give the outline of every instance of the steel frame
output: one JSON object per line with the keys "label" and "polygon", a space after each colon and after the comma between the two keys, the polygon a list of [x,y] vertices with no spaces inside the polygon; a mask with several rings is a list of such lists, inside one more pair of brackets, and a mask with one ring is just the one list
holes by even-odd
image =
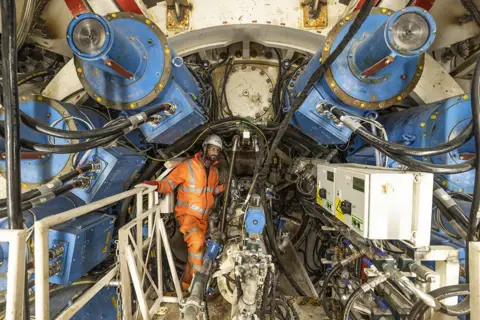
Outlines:
{"label": "steel frame", "polygon": [[[149,188],[142,186],[124,192],[68,211],[51,216],[36,222],[34,225],[34,236],[35,246],[34,250],[35,268],[35,314],[37,320],[45,320],[50,319],[49,282],[48,236],[50,228],[80,216],[84,215],[132,196],[137,196],[137,216],[143,215],[143,198],[146,194],[149,199],[149,203],[153,205],[154,193],[154,188]],[[77,301],[63,311],[57,319],[65,320],[70,318],[87,303],[91,300],[93,296],[109,283],[116,275],[119,268],[116,264],[108,273],[91,288],[79,297]],[[11,303],[17,305],[21,302],[22,296],[17,291],[22,287],[18,286],[11,291],[9,286],[9,294],[15,295]],[[24,252],[25,238],[23,238],[23,251],[20,251],[22,245],[18,244],[17,257],[16,265],[19,265],[20,259],[24,265],[24,255],[19,252]],[[159,208],[153,207],[149,212],[154,212]],[[18,279],[18,282],[14,282],[15,286],[24,280]],[[15,270],[18,274],[21,269]],[[0,231],[1,234],[8,231]],[[15,317],[11,319],[19,319],[19,317]]]}
{"label": "steel frame", "polygon": [[[159,307],[161,303],[178,303],[182,297],[182,292],[180,282],[176,270],[162,214],[172,212],[162,212],[164,207],[162,203],[170,201],[171,194],[159,202],[158,193],[148,193],[148,209],[143,213],[143,201],[141,194],[137,194],[137,217],[131,221],[119,230],[119,256],[123,319],[138,319],[138,312],[140,312],[144,320],[151,319]],[[163,244],[174,284],[176,296],[165,296],[163,289],[163,283],[162,244]],[[155,282],[147,268],[154,239],[156,244],[157,281]],[[132,282],[139,307],[133,316],[131,311],[132,301],[131,282]],[[147,301],[149,292],[153,289],[157,298],[149,309]],[[147,226],[148,233],[148,237],[144,238],[142,231],[144,226]],[[144,292],[146,277],[150,283],[147,290]],[[147,254],[144,262],[143,258],[145,249]]]}
{"label": "steel frame", "polygon": [[14,320],[23,318],[23,310],[25,282],[25,271],[26,263],[25,259],[26,241],[26,230],[0,230],[0,236],[1,242],[8,242],[9,244],[8,264],[6,300],[6,313],[5,320]]}

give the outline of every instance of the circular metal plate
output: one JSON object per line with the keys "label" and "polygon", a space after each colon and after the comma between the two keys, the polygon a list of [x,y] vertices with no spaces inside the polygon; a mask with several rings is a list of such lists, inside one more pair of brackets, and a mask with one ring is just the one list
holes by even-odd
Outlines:
{"label": "circular metal plate", "polygon": [[[257,121],[266,120],[273,112],[271,100],[273,85],[272,81],[268,74],[262,69],[256,66],[248,65],[234,65],[226,86],[226,95],[228,99],[229,106],[234,116],[238,116],[253,119]],[[261,68],[268,68],[265,65]],[[222,79],[219,83],[223,83]]]}
{"label": "circular metal plate", "polygon": [[[154,84],[151,91],[142,98],[130,101],[122,102],[118,102],[107,99],[105,96],[98,94],[87,79],[85,73],[86,65],[88,61],[84,63],[81,59],[75,56],[74,61],[78,77],[86,91],[95,101],[107,107],[119,110],[133,110],[147,105],[155,99],[164,89],[167,85],[170,76],[171,70],[172,53],[164,34],[153,22],[144,16],[132,13],[122,12],[116,12],[104,17],[112,24],[116,22],[121,23],[119,20],[126,19],[134,20],[142,23],[147,28],[154,33],[159,43],[159,47],[163,48],[163,70],[156,70],[154,73],[158,79]],[[146,51],[146,61],[155,61],[159,57],[150,52]],[[150,37],[146,36],[145,39],[138,39],[142,42],[149,46]]]}
{"label": "circular metal plate", "polygon": [[399,17],[393,24],[391,32],[395,45],[404,50],[410,51],[419,49],[425,45],[430,37],[430,28],[428,23],[425,18],[418,14],[413,12],[407,12]]}
{"label": "circular metal plate", "polygon": [[75,27],[73,31],[73,41],[78,50],[84,53],[90,54],[98,51],[102,48],[105,43],[106,39],[106,32],[105,28],[102,23],[97,20],[93,19],[84,19],[78,23]]}
{"label": "circular metal plate", "polygon": [[[363,109],[376,110],[386,108],[406,98],[409,94],[414,89],[421,77],[425,60],[425,55],[423,54],[418,57],[418,61],[416,71],[412,78],[412,79],[402,92],[386,100],[373,102],[360,100],[351,96],[340,87],[333,76],[332,69],[331,67],[327,70],[324,76],[328,86],[341,101],[348,105]],[[329,33],[323,49],[321,61],[324,62],[328,57],[330,55],[331,49],[337,35],[356,18],[358,12],[354,12],[338,22]],[[392,15],[393,11],[383,8],[373,8],[371,14],[378,14],[388,16]]]}

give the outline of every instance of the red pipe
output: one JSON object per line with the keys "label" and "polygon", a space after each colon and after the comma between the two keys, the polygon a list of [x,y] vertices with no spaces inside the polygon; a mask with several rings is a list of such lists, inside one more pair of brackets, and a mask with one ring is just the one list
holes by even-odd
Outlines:
{"label": "red pipe", "polygon": [[90,12],[91,10],[83,0],[64,0],[66,4],[73,16],[76,16],[82,13]]}
{"label": "red pipe", "polygon": [[135,13],[143,15],[143,13],[140,8],[135,1],[136,0],[115,0],[115,1],[118,5],[118,6],[122,11]]}

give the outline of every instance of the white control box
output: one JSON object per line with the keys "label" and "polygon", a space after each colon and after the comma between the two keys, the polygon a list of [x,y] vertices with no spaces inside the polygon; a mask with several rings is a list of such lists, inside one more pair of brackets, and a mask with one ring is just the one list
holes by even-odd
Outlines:
{"label": "white control box", "polygon": [[373,166],[342,164],[317,164],[317,203],[358,234],[367,239],[386,240],[401,240],[407,242],[414,247],[424,247],[430,244],[432,198],[433,186],[433,174],[381,168]]}
{"label": "white control box", "polygon": [[330,164],[325,163],[317,165],[317,181],[316,200],[317,204],[321,206],[325,210],[333,215],[334,214],[335,194],[335,177],[337,169],[339,166],[335,164]]}

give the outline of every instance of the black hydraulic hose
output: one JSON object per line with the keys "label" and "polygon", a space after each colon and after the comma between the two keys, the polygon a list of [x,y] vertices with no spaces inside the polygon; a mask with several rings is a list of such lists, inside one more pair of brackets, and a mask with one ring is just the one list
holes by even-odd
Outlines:
{"label": "black hydraulic hose", "polygon": [[[134,120],[136,116],[123,119],[116,123],[112,123],[102,128],[87,130],[83,130],[73,131],[54,128],[30,117],[21,111],[21,119],[23,123],[35,131],[59,138],[70,139],[80,139],[101,138],[106,137],[123,132],[123,130],[135,125],[136,126],[139,122]],[[146,117],[140,116],[143,120],[140,122],[145,122],[147,118],[159,112],[170,109],[171,106],[167,104],[161,104],[163,105],[156,106],[144,111]]]}
{"label": "black hydraulic hose", "polygon": [[266,196],[265,188],[261,187],[259,190],[266,219],[266,228],[265,228],[268,240],[269,240],[272,252],[276,258],[280,270],[285,276],[295,290],[301,297],[306,295],[299,285],[293,278],[290,272],[286,268],[282,259],[281,258],[281,254],[279,250],[277,240],[276,242],[275,232],[273,224],[272,215]]}
{"label": "black hydraulic hose", "polygon": [[[472,118],[474,126],[476,154],[476,165],[480,166],[480,91],[480,56],[477,60],[475,70],[473,75],[471,92],[472,96]],[[478,241],[477,227],[478,223],[477,215],[480,205],[480,174],[479,170],[476,170],[474,184],[474,188],[472,204],[469,219],[469,228],[467,238],[467,242],[472,241]],[[468,251],[468,243],[467,245],[467,253]],[[468,265],[466,265],[467,269],[468,270]],[[467,273],[467,279],[468,277],[468,272]]]}
{"label": "black hydraulic hose", "polygon": [[[140,174],[133,184],[134,185],[139,182],[145,181],[146,180],[150,180],[155,174],[164,164],[163,162],[151,161],[144,169]],[[123,227],[127,222],[129,213],[129,209],[130,205],[135,198],[135,196],[123,199],[123,201],[120,210],[119,217],[117,221],[117,228]]]}
{"label": "black hydraulic hose", "polygon": [[71,93],[60,100],[62,102],[66,102],[75,96],[85,91],[85,90],[86,89],[83,88],[79,89]]}
{"label": "black hydraulic hose", "polygon": [[224,235],[226,231],[227,221],[227,216],[228,200],[230,192],[231,184],[233,176],[233,171],[235,163],[235,158],[238,146],[239,141],[238,137],[234,137],[234,144],[232,154],[232,158],[231,158],[229,171],[228,178],[224,195],[224,200],[222,213],[221,220],[220,230]]}
{"label": "black hydraulic hose", "polygon": [[467,126],[457,137],[443,144],[434,147],[426,148],[415,148],[392,142],[387,141],[374,135],[364,128],[360,127],[353,132],[357,134],[372,145],[379,146],[383,149],[389,152],[400,155],[423,157],[433,156],[450,152],[458,148],[468,141],[473,135],[473,124],[470,122]]}
{"label": "black hydraulic hose", "polygon": [[32,80],[38,78],[42,77],[51,76],[55,75],[55,70],[53,69],[45,69],[47,70],[35,71],[33,72],[23,76],[22,79],[19,80],[17,84],[19,86]]}
{"label": "black hydraulic hose", "polygon": [[458,205],[443,189],[438,183],[434,181],[434,185],[433,200],[435,205],[450,218],[461,226],[465,232],[468,228],[468,219],[465,215],[463,211]]}
{"label": "black hydraulic hose", "polygon": [[[91,171],[95,168],[94,164],[89,163],[79,168],[77,168],[63,175],[62,175],[55,179],[61,182],[61,184],[65,183],[77,177],[81,174],[86,173]],[[21,197],[23,202],[30,200],[41,195],[43,193],[37,188],[35,189],[30,190],[27,192],[23,193]],[[6,198],[2,199],[0,199],[0,207],[4,207],[6,203]]]}
{"label": "black hydraulic hose", "polygon": [[328,286],[335,274],[339,272],[343,267],[341,263],[337,263],[332,269],[324,281],[321,288],[319,300],[322,301],[322,305],[329,319],[333,319],[333,317],[331,317],[331,313],[326,310],[329,310],[328,307],[325,296],[328,288]]}
{"label": "black hydraulic hose", "polygon": [[277,148],[283,137],[295,112],[299,109],[308,96],[309,93],[315,84],[322,78],[324,74],[331,66],[336,59],[340,55],[368,17],[370,12],[374,5],[375,0],[366,0],[346,34],[335,49],[321,65],[314,71],[307,84],[300,94],[294,100],[289,111],[283,120],[264,163],[264,167],[262,170],[262,180],[266,179],[270,170],[270,164],[271,164]]}
{"label": "black hydraulic hose", "polygon": [[472,0],[460,0],[461,3],[464,7],[470,14],[477,26],[480,27],[480,12],[476,5],[474,4]]}
{"label": "black hydraulic hose", "polygon": [[466,172],[475,169],[476,161],[476,157],[470,159],[465,162],[452,165],[436,164],[432,164],[410,158],[411,157],[393,154],[377,146],[373,146],[377,149],[389,157],[406,166],[414,170],[430,173],[437,174],[453,174]]}
{"label": "black hydraulic hose", "polygon": [[361,295],[365,293],[364,288],[363,290],[362,286],[359,286],[350,296],[345,305],[345,307],[343,313],[343,320],[349,320],[350,318],[350,313],[353,308],[353,306],[356,301]]}
{"label": "black hydraulic hose", "polygon": [[[69,191],[73,190],[73,189],[82,187],[84,185],[84,181],[78,180],[71,183],[62,186],[52,190],[51,193],[43,198],[43,196],[22,202],[20,212],[22,215],[22,212],[33,208],[45,202],[53,199],[59,196],[64,194]],[[0,218],[7,217],[6,210],[5,208],[0,208]],[[22,228],[23,226],[23,214],[22,216]]]}
{"label": "black hydraulic hose", "polygon": [[[24,148],[29,150],[33,150],[39,152],[47,153],[64,154],[75,153],[84,151],[108,145],[119,138],[125,134],[123,131],[121,132],[109,137],[101,138],[97,139],[93,139],[83,142],[75,144],[61,145],[40,144],[24,139],[20,139],[20,145]],[[4,126],[0,123],[0,136],[5,139],[5,138],[1,131],[3,130]]]}
{"label": "black hydraulic hose", "polygon": [[[395,154],[385,149],[384,144],[371,141],[369,141],[372,145],[375,148],[396,161],[409,167],[416,170],[426,172],[437,174],[452,174],[466,172],[474,169],[477,161],[475,157],[465,162],[451,165],[435,164],[431,164],[411,158],[407,156]],[[366,132],[366,130],[347,116],[344,112],[337,108],[332,108],[331,113],[349,128],[351,129],[361,136],[360,132]]]}
{"label": "black hydraulic hose", "polygon": [[[469,295],[470,293],[468,284],[457,284],[459,285],[446,286],[429,292],[429,295],[438,300],[442,300],[450,297],[463,296]],[[430,310],[430,307],[425,304],[422,300],[419,300],[414,306],[408,316],[407,320],[419,320],[423,319],[424,314]],[[466,314],[470,312],[469,305],[462,304],[463,301],[456,306],[448,306],[442,305],[440,312],[445,313],[449,312],[444,308],[447,308],[457,316]],[[466,307],[461,309],[457,307]]]}
{"label": "black hydraulic hose", "polygon": [[[480,56],[477,60],[472,80],[472,86],[471,90],[472,100],[471,98],[472,106],[472,120],[474,125],[476,158],[476,166],[480,169]],[[466,250],[465,263],[466,275],[467,283],[469,280],[469,241],[478,241],[478,221],[477,217],[480,206],[480,171],[477,169],[475,173],[474,188],[473,197],[469,219]]]}
{"label": "black hydraulic hose", "polygon": [[[17,76],[18,64],[17,49],[16,0],[2,0],[1,5],[2,35],[1,43],[3,87],[3,105],[5,112],[5,130],[0,128],[5,139],[7,190],[6,210],[5,214],[9,219],[10,229],[19,229],[23,230],[23,215],[21,209],[21,167],[20,144],[20,121]],[[27,269],[25,268],[25,276],[23,315],[23,319],[29,320],[30,316],[28,290],[28,278]]]}

